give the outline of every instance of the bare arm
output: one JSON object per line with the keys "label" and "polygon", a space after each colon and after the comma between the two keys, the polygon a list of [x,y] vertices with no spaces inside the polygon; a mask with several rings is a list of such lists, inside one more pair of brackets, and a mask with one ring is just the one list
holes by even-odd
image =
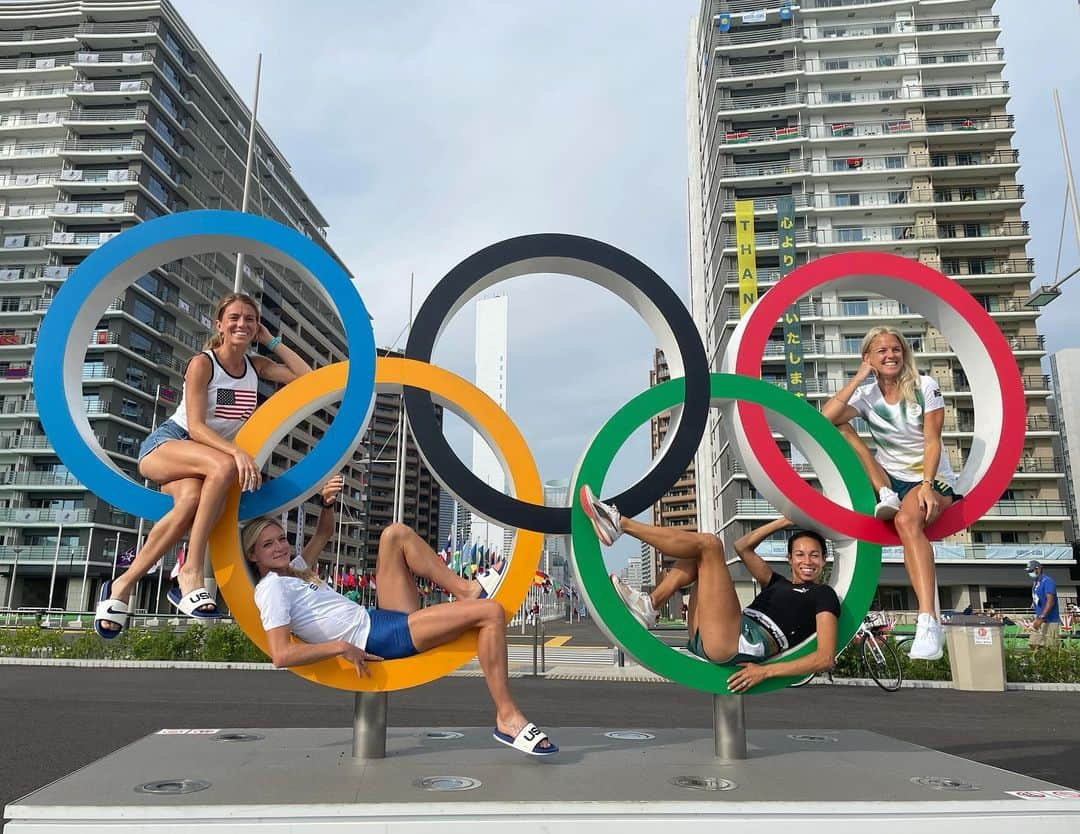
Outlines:
{"label": "bare arm", "polygon": [[837,644],[838,618],[830,612],[821,612],[816,615],[817,647],[815,652],[797,659],[767,664],[748,663],[738,672],[729,677],[728,683],[732,690],[737,692],[746,691],[763,680],[776,677],[803,676],[830,669],[834,666]]}
{"label": "bare arm", "polygon": [[[312,367],[292,349],[279,341],[272,353],[282,362],[275,362],[265,357],[253,356],[251,360],[259,377],[277,383],[286,384],[303,375],[312,371]],[[260,323],[257,337],[258,341],[265,346],[269,344],[273,338],[265,326]]]}
{"label": "bare arm", "polygon": [[760,555],[756,553],[756,548],[772,534],[782,529],[792,526],[792,522],[783,516],[769,523],[750,531],[738,539],[734,545],[736,553],[756,581],[763,586],[768,585],[772,578],[774,572]]}
{"label": "bare arm", "polygon": [[343,640],[338,640],[321,643],[309,644],[293,639],[289,626],[280,626],[266,632],[272,663],[277,668],[288,668],[307,665],[326,659],[340,656],[355,665],[360,676],[369,675],[365,661],[383,659],[362,650]]}
{"label": "bare arm", "polygon": [[873,371],[872,366],[864,360],[854,377],[835,395],[827,400],[822,407],[822,414],[835,425],[840,425],[848,422],[860,413],[848,404],[858,387],[863,384]]}
{"label": "bare arm", "polygon": [[337,475],[330,479],[323,487],[320,493],[320,499],[322,506],[316,530],[302,550],[302,557],[310,568],[332,536],[335,516],[334,508],[337,498],[343,487],[343,476]]}

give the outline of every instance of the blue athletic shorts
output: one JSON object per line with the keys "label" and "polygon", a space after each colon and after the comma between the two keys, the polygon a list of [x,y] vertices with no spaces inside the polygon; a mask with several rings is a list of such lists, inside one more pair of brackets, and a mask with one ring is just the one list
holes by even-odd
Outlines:
{"label": "blue athletic shorts", "polygon": [[138,458],[139,462],[147,455],[162,444],[171,440],[187,440],[191,438],[188,432],[179,425],[171,420],[166,420],[157,427],[143,442],[140,447]]}
{"label": "blue athletic shorts", "polygon": [[371,607],[368,611],[371,621],[371,627],[364,651],[387,660],[409,657],[417,654],[408,626],[408,615],[402,612]]}

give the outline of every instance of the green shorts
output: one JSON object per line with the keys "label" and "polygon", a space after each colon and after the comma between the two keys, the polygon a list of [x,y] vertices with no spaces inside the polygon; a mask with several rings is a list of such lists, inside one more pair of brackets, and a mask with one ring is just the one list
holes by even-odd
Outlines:
{"label": "green shorts", "polygon": [[[890,474],[889,476],[891,489],[896,493],[901,501],[911,491],[921,485],[922,481],[915,482],[903,481],[899,480]],[[950,486],[939,480],[935,479],[932,484],[932,489],[939,494],[957,501],[963,498],[963,495],[956,493]]]}
{"label": "green shorts", "polygon": [[[743,614],[741,620],[740,639],[739,644],[740,650],[730,657],[723,660],[715,660],[707,655],[702,644],[700,632],[696,631],[687,644],[687,649],[693,654],[707,661],[720,665],[727,665],[748,662],[761,662],[774,655],[769,653],[776,642],[762,625],[755,620]],[[755,645],[762,645],[764,654],[758,655],[747,653],[743,650]]]}

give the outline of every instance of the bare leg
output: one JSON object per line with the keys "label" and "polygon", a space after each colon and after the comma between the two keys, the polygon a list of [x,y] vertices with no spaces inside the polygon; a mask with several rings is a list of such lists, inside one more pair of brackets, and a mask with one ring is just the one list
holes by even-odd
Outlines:
{"label": "bare leg", "polygon": [[723,659],[737,652],[742,613],[740,602],[724,556],[723,544],[717,536],[669,528],[660,528],[623,518],[620,523],[623,531],[655,547],[668,555],[695,565],[697,569],[697,585],[692,596],[694,607],[693,625],[700,634],[703,647],[711,659]]}
{"label": "bare leg", "polygon": [[[410,612],[408,621],[411,636],[415,647],[421,651],[445,644],[471,629],[477,628],[477,656],[496,710],[496,725],[500,732],[514,737],[529,722],[512,698],[508,679],[506,637],[506,614],[501,605],[493,599],[464,600],[451,604],[441,604]],[[550,746],[546,741],[540,747]]]}
{"label": "bare leg", "polygon": [[[918,601],[919,611],[937,617],[936,576],[933,548],[925,533],[925,513],[919,507],[918,488],[911,490],[902,501],[901,508],[893,521],[904,548],[904,563]],[[946,507],[952,503],[952,499],[942,498]]]}
{"label": "bare leg", "polygon": [[654,609],[658,611],[678,590],[692,584],[696,581],[698,573],[698,562],[687,559],[680,559],[666,569],[660,581],[650,594],[650,599]]}
{"label": "bare leg", "polygon": [[379,607],[410,613],[420,608],[416,577],[426,578],[462,600],[479,597],[479,583],[459,577],[449,569],[424,540],[405,524],[393,524],[384,529],[380,537],[379,550],[376,565],[376,582]]}
{"label": "bare leg", "polygon": [[873,454],[853,427],[848,422],[836,426],[852,448],[869,477],[876,494],[881,488],[890,486],[891,482],[888,476],[877,461]]}
{"label": "bare leg", "polygon": [[[187,557],[178,577],[181,592],[186,594],[204,585],[204,566],[209,533],[221,513],[227,493],[237,480],[237,472],[233,458],[208,446],[189,440],[174,440],[166,443],[146,456],[140,465],[140,471],[143,476],[162,484],[185,478],[199,477],[202,481],[197,508],[191,522]],[[128,581],[136,581],[154,562],[147,563],[141,572]],[[124,578],[132,574],[130,569]]]}

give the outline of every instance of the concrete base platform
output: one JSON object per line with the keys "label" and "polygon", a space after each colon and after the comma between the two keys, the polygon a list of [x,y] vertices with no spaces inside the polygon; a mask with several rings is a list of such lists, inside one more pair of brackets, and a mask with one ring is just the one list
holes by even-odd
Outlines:
{"label": "concrete base platform", "polygon": [[714,833],[718,824],[737,824],[737,831],[774,832],[782,825],[793,831],[865,834],[869,823],[876,834],[978,831],[982,834],[1080,832],[1080,792],[864,731],[750,731],[748,759],[728,764],[714,760],[712,734],[698,730],[567,728],[549,730],[562,752],[550,758],[530,758],[492,741],[490,728],[391,728],[384,760],[362,761],[351,758],[351,728],[332,729],[164,730],[136,742],[6,807],[7,834],[62,832],[162,832],[191,828],[201,834],[331,832],[418,832],[448,834],[523,832],[654,833],[673,824],[681,831]]}

